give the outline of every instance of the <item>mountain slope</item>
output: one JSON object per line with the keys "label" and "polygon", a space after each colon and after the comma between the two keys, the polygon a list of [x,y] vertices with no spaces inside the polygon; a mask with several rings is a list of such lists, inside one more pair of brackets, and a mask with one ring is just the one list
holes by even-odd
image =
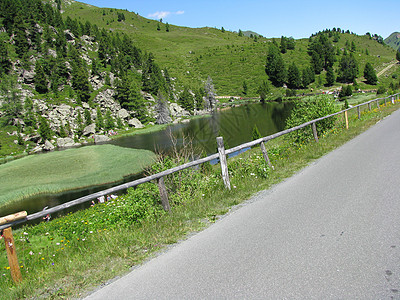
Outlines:
{"label": "mountain slope", "polygon": [[[100,27],[116,32],[125,33],[133,38],[137,46],[153,53],[157,62],[163,67],[167,67],[170,75],[178,78],[185,84],[192,85],[200,82],[211,76],[219,95],[241,95],[243,90],[243,84],[246,80],[249,96],[255,96],[260,83],[267,78],[265,74],[264,67],[269,45],[273,40],[261,37],[256,39],[244,36],[240,36],[234,32],[224,31],[214,28],[190,28],[171,25],[147,19],[133,12],[106,8],[100,8],[77,2],[73,2],[65,7],[63,16],[75,17],[83,21],[89,20]],[[359,76],[362,76],[364,66],[367,61],[371,63],[377,72],[383,69],[394,57],[394,51],[390,48],[376,42],[368,36],[360,36],[342,31],[337,42],[332,42],[336,49],[342,50],[348,48],[353,41],[356,47],[355,57],[359,65]],[[301,70],[310,64],[310,58],[307,53],[308,39],[297,40],[295,49],[282,55],[287,66],[294,62]],[[118,13],[124,13],[125,20],[118,22]],[[339,59],[337,59],[333,68],[337,68]],[[279,45],[281,39],[276,39]],[[166,30],[168,25],[170,31]]]}
{"label": "mountain slope", "polygon": [[391,35],[384,40],[385,43],[390,46],[394,49],[400,51],[400,32],[393,32]]}

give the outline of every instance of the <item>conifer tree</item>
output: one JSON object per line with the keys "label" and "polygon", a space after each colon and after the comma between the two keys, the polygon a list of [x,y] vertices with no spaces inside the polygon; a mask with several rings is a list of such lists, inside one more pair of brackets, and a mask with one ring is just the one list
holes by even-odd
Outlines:
{"label": "conifer tree", "polygon": [[258,139],[262,137],[256,124],[255,124],[252,131],[252,139],[253,141]]}
{"label": "conifer tree", "polygon": [[212,79],[209,75],[204,86],[206,100],[205,104],[205,108],[209,110],[213,110],[215,106],[216,100],[216,92],[213,83]]}
{"label": "conifer tree", "polygon": [[11,63],[9,59],[9,55],[8,53],[7,44],[4,42],[0,41],[0,77],[2,74],[6,74],[10,71],[11,67]]}
{"label": "conifer tree", "polygon": [[96,113],[96,131],[99,131],[104,128],[104,122],[101,110],[100,111],[100,107],[98,107]]}
{"label": "conifer tree", "polygon": [[48,81],[45,74],[43,67],[40,61],[38,61],[36,62],[35,71],[34,81],[35,85],[35,90],[40,93],[43,94],[48,92]]}
{"label": "conifer tree", "polygon": [[182,107],[190,112],[193,112],[194,106],[194,101],[192,96],[189,91],[187,87],[185,87],[183,91],[179,96],[178,100],[178,104],[182,106]]}
{"label": "conifer tree", "polygon": [[76,120],[76,132],[78,137],[81,137],[82,133],[83,133],[84,125],[83,121],[82,116],[79,110],[78,109],[78,114]]}
{"label": "conifer tree", "polygon": [[267,61],[265,66],[265,70],[271,81],[274,85],[278,87],[282,86],[286,79],[286,70],[284,62],[278,49],[275,45],[271,44],[269,48],[267,57]]}
{"label": "conifer tree", "polygon": [[368,62],[367,62],[364,69],[364,78],[365,78],[367,83],[372,85],[376,85],[378,81],[378,79],[375,71],[372,65]]}
{"label": "conifer tree", "polygon": [[24,103],[24,121],[26,126],[36,128],[37,124],[36,125],[36,120],[34,110],[32,99],[30,97],[26,97]]}
{"label": "conifer tree", "polygon": [[400,61],[400,47],[396,52],[396,58],[398,61],[399,63]]}
{"label": "conifer tree", "polygon": [[111,111],[108,109],[107,108],[105,119],[105,129],[108,130],[113,129],[115,127],[115,123],[113,118],[111,114]]}
{"label": "conifer tree", "polygon": [[294,62],[289,66],[288,71],[288,78],[287,83],[289,88],[292,89],[297,89],[301,87],[301,78],[300,73],[295,63]]}
{"label": "conifer tree", "polygon": [[92,122],[90,111],[87,109],[84,110],[85,125],[87,126],[93,123]]}
{"label": "conifer tree", "polygon": [[163,94],[159,91],[156,102],[155,110],[157,114],[156,119],[156,123],[159,124],[165,124],[171,122],[170,112],[169,111],[167,102]]}
{"label": "conifer tree", "polygon": [[52,134],[49,123],[47,119],[41,116],[40,119],[40,123],[39,127],[38,132],[41,137],[43,141],[48,140],[51,138]]}
{"label": "conifer tree", "polygon": [[357,78],[358,70],[358,65],[352,53],[348,54],[344,53],[340,61],[339,66],[339,77],[341,82],[349,83],[354,81],[355,78]]}
{"label": "conifer tree", "polygon": [[334,72],[333,67],[329,66],[328,68],[327,66],[326,78],[327,86],[331,86],[334,84],[336,77],[335,79],[335,75]]}
{"label": "conifer tree", "polygon": [[265,101],[270,90],[270,88],[267,80],[263,80],[265,81],[262,81],[257,91],[260,97],[262,103],[263,102]]}

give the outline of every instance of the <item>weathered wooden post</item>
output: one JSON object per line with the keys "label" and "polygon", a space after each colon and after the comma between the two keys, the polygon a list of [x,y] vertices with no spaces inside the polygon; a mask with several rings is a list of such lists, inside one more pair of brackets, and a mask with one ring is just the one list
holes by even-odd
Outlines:
{"label": "weathered wooden post", "polygon": [[368,104],[369,111],[371,111],[371,103],[369,101]]}
{"label": "weathered wooden post", "polygon": [[380,111],[380,108],[379,99],[376,100],[377,107]]}
{"label": "weathered wooden post", "polygon": [[261,142],[260,145],[263,156],[265,160],[271,169],[274,170],[274,167],[271,162],[268,155],[264,142]]}
{"label": "weathered wooden post", "polygon": [[223,137],[217,137],[217,141],[219,157],[221,166],[222,179],[223,179],[225,187],[229,190],[231,189],[229,176],[227,162],[226,157],[224,144],[223,139]]}
{"label": "weathered wooden post", "polygon": [[349,129],[348,115],[347,110],[344,112],[344,116],[346,129]]}
{"label": "weathered wooden post", "polygon": [[357,106],[358,117],[359,121],[361,116],[361,111],[360,106]]}
{"label": "weathered wooden post", "polygon": [[387,105],[387,98],[385,96],[384,101],[385,108]]}
{"label": "weathered wooden post", "polygon": [[170,211],[170,205],[167,192],[164,181],[164,177],[161,177],[157,179],[157,180],[160,196],[162,205],[164,210],[166,211]]}
{"label": "weathered wooden post", "polygon": [[[15,284],[17,284],[22,281],[22,277],[16,251],[15,244],[13,236],[11,227],[3,229],[3,236],[9,264],[12,278]],[[26,218],[28,212],[24,211],[18,213],[0,218],[0,226],[20,219]]]}
{"label": "weathered wooden post", "polygon": [[312,129],[314,138],[317,143],[319,142],[319,139],[317,133],[316,127],[316,123],[314,121],[312,124]]}

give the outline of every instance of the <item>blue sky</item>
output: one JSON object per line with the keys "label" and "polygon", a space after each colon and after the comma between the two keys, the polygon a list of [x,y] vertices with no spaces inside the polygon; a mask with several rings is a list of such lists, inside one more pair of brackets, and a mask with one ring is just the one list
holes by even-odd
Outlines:
{"label": "blue sky", "polygon": [[305,38],[318,31],[328,28],[339,27],[343,29],[352,31],[360,35],[369,32],[373,34],[378,34],[385,38],[395,31],[400,31],[399,0],[382,0],[378,1],[366,0],[333,0],[329,1],[319,0],[243,0],[239,1],[235,0],[173,0],[169,1],[161,0],[80,0],[82,2],[101,7],[120,8],[139,13],[141,16],[153,19],[160,19],[171,24],[190,27],[209,27],[224,28],[231,31],[246,30],[252,30],[266,37],[292,36],[296,38]]}

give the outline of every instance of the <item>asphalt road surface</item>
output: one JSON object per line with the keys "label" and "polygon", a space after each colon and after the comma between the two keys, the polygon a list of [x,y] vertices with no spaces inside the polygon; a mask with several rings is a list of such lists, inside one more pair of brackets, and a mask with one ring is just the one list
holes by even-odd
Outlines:
{"label": "asphalt road surface", "polygon": [[127,275],[92,293],[87,299],[315,299],[400,299],[400,112],[399,110],[361,135],[310,165],[294,176],[266,191],[260,192],[246,204],[206,229],[132,271]]}

